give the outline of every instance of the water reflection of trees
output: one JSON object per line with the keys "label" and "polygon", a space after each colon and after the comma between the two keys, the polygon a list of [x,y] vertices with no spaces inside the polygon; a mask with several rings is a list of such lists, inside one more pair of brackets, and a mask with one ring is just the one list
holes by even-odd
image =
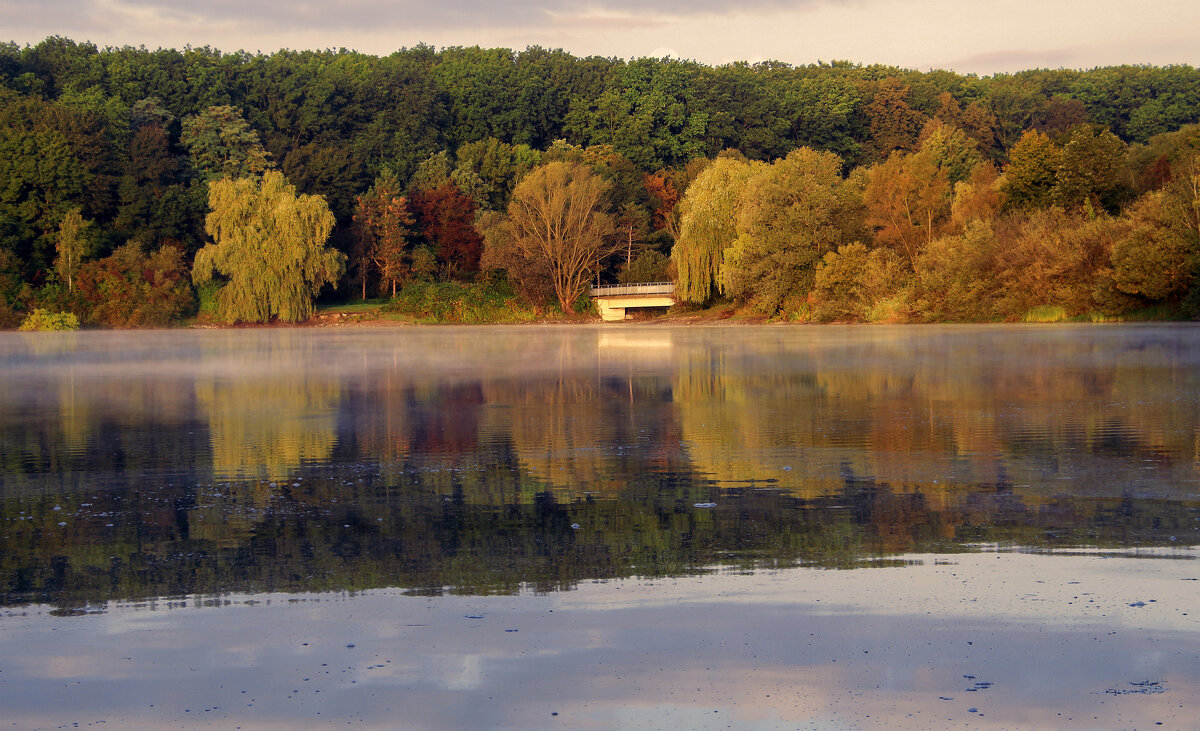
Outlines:
{"label": "water reflection of trees", "polygon": [[42,390],[0,385],[0,458],[5,482],[0,501],[0,602],[10,604],[40,598],[64,604],[185,592],[350,589],[400,585],[416,592],[554,590],[592,578],[686,573],[710,565],[767,566],[803,563],[840,568],[909,551],[958,551],[968,544],[993,542],[1033,547],[1197,544],[1196,399],[1200,372],[1163,350],[1171,345],[1059,352],[1060,344],[1035,338],[1003,351],[980,348],[977,339],[872,338],[850,343],[798,338],[781,329],[756,338],[616,338],[603,346],[576,338],[556,349],[542,344],[529,374],[496,354],[497,367],[445,374],[469,343],[455,341],[439,372],[424,371],[398,355],[392,363],[367,358],[334,374],[305,366],[312,359],[257,353],[252,375],[201,369],[196,377],[47,379]]}
{"label": "water reflection of trees", "polygon": [[127,379],[85,372],[75,373],[69,370],[42,378],[24,380],[0,379],[0,482],[8,493],[22,487],[41,489],[48,480],[56,489],[68,486],[84,487],[99,475],[122,471],[162,471],[192,465],[197,432],[204,429],[195,419],[195,399],[187,378]]}
{"label": "water reflection of trees", "polygon": [[336,437],[336,409],[341,392],[341,383],[326,376],[314,375],[290,367],[285,353],[256,364],[256,375],[200,377],[195,384],[197,405],[208,422],[212,448],[212,469],[217,477],[252,478],[274,481],[284,480],[305,461],[324,461],[330,456]]}
{"label": "water reflection of trees", "polygon": [[[883,483],[844,466],[837,492],[806,500],[775,489],[747,487],[723,490],[715,508],[693,508],[695,483],[688,474],[651,472],[632,478],[625,499],[559,499],[547,491],[528,501],[496,505],[466,501],[461,487],[451,496],[413,472],[402,485],[374,473],[349,480],[338,470],[311,467],[267,502],[221,501],[221,485],[198,491],[174,485],[144,496],[134,484],[77,500],[68,495],[0,499],[0,517],[6,528],[0,562],[0,604],[46,601],[63,606],[184,593],[350,590],[399,585],[417,593],[488,593],[516,591],[523,586],[545,591],[569,588],[579,581],[636,575],[679,575],[718,565],[752,568],[802,564],[844,569],[903,552],[957,552],[983,542],[1037,548],[1200,544],[1200,501],[1193,499],[1139,499],[1129,496],[1084,498],[1065,495],[1031,501],[1005,482],[960,486],[953,500],[934,500],[915,487]],[[211,531],[211,518],[255,521],[250,532]],[[316,493],[339,496],[336,501],[314,501]]]}
{"label": "water reflection of trees", "polygon": [[1200,371],[1156,347],[1118,349],[1095,347],[1071,350],[1056,340],[1015,340],[1011,349],[983,348],[977,338],[866,339],[855,346],[752,341],[735,350],[707,344],[678,359],[674,389],[683,436],[694,469],[724,485],[773,484],[805,498],[829,493],[843,465],[915,488],[934,500],[960,485],[1008,481],[1033,497],[1057,490],[1146,484],[1148,466],[1153,481],[1169,484],[1194,483],[1200,475],[1196,454],[1199,422],[1195,399],[1177,397],[1200,388]]}

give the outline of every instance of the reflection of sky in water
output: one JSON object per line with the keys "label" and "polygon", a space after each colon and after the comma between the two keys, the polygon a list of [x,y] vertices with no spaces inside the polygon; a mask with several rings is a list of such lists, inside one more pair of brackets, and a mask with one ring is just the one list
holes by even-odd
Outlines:
{"label": "reflection of sky in water", "polygon": [[673,579],[591,583],[569,593],[499,597],[408,597],[381,590],[358,595],[237,595],[225,606],[110,605],[105,613],[71,618],[33,613],[0,617],[0,705],[19,727],[105,721],[112,727],[151,728],[167,725],[230,727],[361,725],[371,728],[777,728],[781,726],[925,728],[964,724],[974,727],[1185,727],[1200,711],[1200,615],[1193,612],[1198,565],[1194,548],[1132,557],[973,553],[955,557],[915,556],[909,567],[858,571],[789,570]]}

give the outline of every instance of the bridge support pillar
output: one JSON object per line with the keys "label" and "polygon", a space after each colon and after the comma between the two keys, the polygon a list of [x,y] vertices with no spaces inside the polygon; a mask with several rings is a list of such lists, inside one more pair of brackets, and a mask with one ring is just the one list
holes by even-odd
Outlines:
{"label": "bridge support pillar", "polygon": [[617,306],[605,298],[598,298],[596,300],[602,320],[606,322],[614,322],[626,320],[626,306]]}

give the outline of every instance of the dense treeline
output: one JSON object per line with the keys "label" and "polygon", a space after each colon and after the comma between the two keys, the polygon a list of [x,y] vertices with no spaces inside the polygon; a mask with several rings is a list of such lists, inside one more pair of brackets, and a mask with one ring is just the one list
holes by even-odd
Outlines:
{"label": "dense treeline", "polygon": [[[985,78],[844,63],[795,67],[777,63],[708,66],[670,59],[579,58],[547,49],[411,48],[383,57],[340,51],[225,54],[211,49],[100,48],[55,37],[31,47],[0,45],[0,324],[14,326],[35,309],[74,313],[84,323],[118,327],[167,324],[199,308],[223,319],[301,318],[323,282],[334,282],[344,297],[389,294],[414,281],[467,281],[501,271],[530,302],[570,308],[581,284],[597,274],[636,281],[675,275],[693,303],[723,295],[761,312],[815,319],[1006,319],[1045,307],[1071,315],[1187,300],[1200,241],[1200,97],[1200,71],[1187,66],[1034,71]],[[238,239],[237,229],[269,228],[270,260],[310,262],[305,279],[285,279],[292,267],[240,263],[238,272],[284,293],[280,302],[236,302],[235,272],[210,266],[224,240]],[[212,182],[264,178],[281,173],[273,188],[293,216],[266,223],[233,197],[215,198]],[[521,216],[567,214],[585,219],[587,248],[567,251],[563,240],[531,241]],[[534,203],[564,197],[591,203],[542,214]],[[203,279],[195,285],[191,265],[208,245]]]}

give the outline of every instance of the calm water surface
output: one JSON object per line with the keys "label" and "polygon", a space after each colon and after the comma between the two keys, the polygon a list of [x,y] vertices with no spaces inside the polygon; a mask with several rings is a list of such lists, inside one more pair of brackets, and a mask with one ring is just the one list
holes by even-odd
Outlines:
{"label": "calm water surface", "polygon": [[642,327],[271,330],[0,335],[0,726],[214,727],[551,728],[1194,727],[1200,715],[1200,392],[1200,330],[1187,326],[661,328]]}

